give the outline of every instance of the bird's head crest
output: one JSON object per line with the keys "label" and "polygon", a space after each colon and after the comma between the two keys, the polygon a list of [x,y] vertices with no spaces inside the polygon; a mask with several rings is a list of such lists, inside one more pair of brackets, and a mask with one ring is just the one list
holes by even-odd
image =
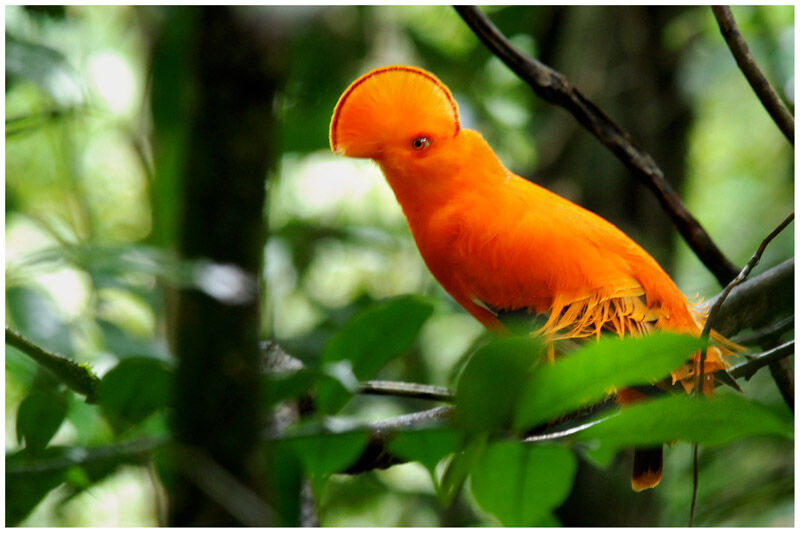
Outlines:
{"label": "bird's head crest", "polygon": [[455,137],[460,129],[458,107],[448,88],[432,74],[419,68],[400,65],[395,65],[375,69],[365,74],[352,83],[339,99],[333,114],[330,127],[330,144],[334,152],[352,157],[380,158],[382,152],[392,146],[422,153],[439,140]]}

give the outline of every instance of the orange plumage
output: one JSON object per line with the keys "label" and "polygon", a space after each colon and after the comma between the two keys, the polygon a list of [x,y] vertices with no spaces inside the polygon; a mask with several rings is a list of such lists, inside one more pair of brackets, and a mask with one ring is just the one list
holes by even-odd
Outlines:
{"label": "orange plumage", "polygon": [[[675,284],[651,256],[611,223],[571,202],[508,171],[478,132],[460,127],[458,107],[449,90],[433,74],[411,66],[389,66],[370,71],[354,82],[340,98],[331,121],[330,140],[334,152],[352,157],[370,158],[378,163],[403,210],[422,257],[434,276],[458,303],[491,330],[503,331],[502,314],[518,310],[544,316],[546,322],[536,331],[551,340],[598,337],[602,331],[639,335],[656,328],[699,336],[703,317],[693,310]],[[705,365],[707,374],[725,367],[726,347],[709,349]],[[673,371],[673,379],[691,390],[694,364],[687,364]],[[657,475],[634,482],[634,489],[653,487],[660,478],[660,467]]]}

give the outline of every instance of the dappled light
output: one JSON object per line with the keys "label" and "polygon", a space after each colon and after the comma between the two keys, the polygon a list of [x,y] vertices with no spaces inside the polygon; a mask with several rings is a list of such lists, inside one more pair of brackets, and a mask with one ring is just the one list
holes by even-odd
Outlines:
{"label": "dappled light", "polygon": [[[439,185],[436,172],[388,173],[389,142],[405,125],[395,108],[369,114],[397,128],[363,141],[376,161],[333,154],[328,140],[332,115],[342,93],[360,76],[385,65],[412,65],[449,88],[458,107],[461,128],[479,131],[506,169],[609,220],[654,258],[690,302],[714,300],[794,207],[794,146],[765,109],[734,59],[711,9],[703,6],[167,6],[6,6],[5,279],[6,340],[5,371],[6,526],[35,527],[268,526],[458,527],[487,526],[686,526],[772,526],[794,523],[793,316],[794,223],[778,232],[713,316],[712,346],[724,336],[736,344],[715,349],[699,338],[705,318],[699,315],[690,336],[654,331],[667,321],[641,287],[620,287],[612,300],[642,320],[633,337],[627,321],[615,339],[600,327],[618,310],[607,301],[568,294],[549,318],[530,300],[519,306],[494,305],[477,286],[529,291],[525,283],[445,286],[408,215]],[[794,6],[733,6],[732,15],[771,87],[794,113]],[[477,264],[498,260],[481,238],[459,241],[471,215],[485,226],[511,216],[511,203],[472,213],[446,211],[453,238]],[[636,494],[630,486],[632,448],[664,444],[663,480],[657,488]],[[524,266],[514,250],[501,276],[540,272],[556,250],[581,251],[578,238],[539,249]],[[439,132],[414,130],[401,144],[423,160]],[[567,334],[596,304],[596,332]],[[649,397],[622,408],[613,399],[634,389]],[[485,16],[511,51],[493,49]],[[397,175],[421,187],[402,199]],[[393,100],[385,87],[361,102]],[[461,155],[455,166],[480,168],[475,157]],[[521,67],[508,65],[514,54],[537,61]]]}

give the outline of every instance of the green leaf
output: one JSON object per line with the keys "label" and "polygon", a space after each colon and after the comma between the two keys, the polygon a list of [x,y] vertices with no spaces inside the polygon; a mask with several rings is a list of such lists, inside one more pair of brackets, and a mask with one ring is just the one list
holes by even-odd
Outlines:
{"label": "green leaf", "polygon": [[577,351],[559,359],[553,365],[540,365],[525,385],[513,425],[519,430],[525,430],[564,414],[602,399],[615,389],[631,385],[651,383],[666,376],[706,344],[697,338],[665,332],[657,332],[640,338],[610,338],[589,344]]}
{"label": "green leaf", "polygon": [[[358,380],[366,380],[372,378],[388,361],[405,353],[412,347],[419,334],[421,327],[433,312],[433,305],[425,299],[412,295],[398,297],[359,313],[340,329],[328,342],[321,356],[321,365],[329,365],[341,361],[349,361],[353,373]],[[352,395],[340,387],[322,383],[319,389],[318,407],[325,413],[331,414],[342,408]]]}
{"label": "green leaf", "polygon": [[313,478],[322,479],[341,471],[352,465],[365,449],[369,436],[368,432],[359,430],[350,432],[320,434],[287,438],[282,442],[292,450],[308,475]]}
{"label": "green leaf", "polygon": [[101,378],[98,388],[98,403],[111,422],[119,429],[132,424],[137,424],[159,409],[169,405],[172,376],[171,370],[165,362],[157,359],[142,357],[135,357],[123,360]]}
{"label": "green leaf", "polygon": [[17,436],[20,443],[24,440],[26,449],[31,452],[36,452],[45,448],[60,427],[67,414],[68,406],[68,397],[63,393],[53,390],[35,388],[20,404],[17,414]]}
{"label": "green leaf", "polygon": [[104,339],[104,343],[106,350],[121,359],[129,357],[144,356],[152,357],[163,352],[155,340],[137,338],[117,324],[98,317],[96,322],[102,332]]}
{"label": "green leaf", "polygon": [[603,421],[575,434],[574,438],[579,441],[598,440],[603,445],[616,449],[681,440],[707,445],[718,445],[748,436],[773,435],[791,439],[793,435],[793,428],[766,407],[737,394],[722,393],[710,398],[698,398],[678,394],[639,403],[626,407]]}
{"label": "green leaf", "polygon": [[548,521],[551,511],[563,502],[570,492],[578,463],[571,451],[565,447],[528,445],[513,441],[503,441],[491,444],[474,464],[471,474],[471,488],[474,496],[482,508],[496,517],[506,526],[529,526]]}
{"label": "green leaf", "polygon": [[292,450],[281,441],[274,443],[270,443],[266,448],[267,458],[269,465],[267,472],[271,488],[271,501],[280,517],[280,521],[277,525],[284,527],[296,527],[300,525],[301,509],[301,493],[303,477],[303,471],[302,466]]}
{"label": "green leaf", "polygon": [[579,449],[583,457],[598,467],[603,469],[608,468],[618,451],[612,447],[599,445],[594,445],[596,446],[583,447]]}
{"label": "green leaf", "polygon": [[290,373],[277,373],[269,374],[266,378],[266,383],[263,389],[264,398],[267,405],[273,405],[291,398],[295,398],[299,397],[308,391],[318,377],[317,373],[312,370],[304,368]]}
{"label": "green leaf", "polygon": [[147,459],[145,455],[122,445],[113,445],[95,448],[51,446],[35,453],[30,453],[28,449],[6,455],[6,526],[16,525],[26,517],[52,489],[64,484],[66,490],[62,498],[69,498],[82,491],[95,485],[113,473],[122,464],[140,464]]}
{"label": "green leaf", "polygon": [[437,484],[438,490],[437,494],[443,507],[449,507],[459,492],[474,463],[481,455],[486,446],[488,438],[487,433],[482,433],[471,439],[464,448],[453,456],[442,476],[441,482]]}
{"label": "green leaf", "polygon": [[23,450],[14,454],[6,455],[6,497],[5,502],[6,526],[11,527],[15,526],[25,519],[41,500],[52,490],[60,485],[63,481],[64,470],[58,470],[38,472],[34,471],[22,473],[8,471],[10,465],[14,463],[18,457],[27,453]]}
{"label": "green leaf", "polygon": [[470,432],[482,432],[505,429],[510,423],[519,395],[532,367],[537,363],[542,352],[542,343],[537,339],[526,337],[510,337],[493,340],[475,352],[465,367],[459,379],[456,392],[456,423]]}
{"label": "green leaf", "polygon": [[438,428],[429,428],[418,430],[398,432],[388,443],[388,449],[394,454],[408,460],[421,462],[433,475],[436,466],[442,458],[458,449],[462,442],[464,437],[463,433],[453,428],[440,427]]}

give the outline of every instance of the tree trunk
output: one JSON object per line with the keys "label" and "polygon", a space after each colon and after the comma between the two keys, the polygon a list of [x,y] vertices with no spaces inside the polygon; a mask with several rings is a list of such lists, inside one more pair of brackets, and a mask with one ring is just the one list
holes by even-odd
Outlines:
{"label": "tree trunk", "polygon": [[153,97],[158,179],[171,184],[173,191],[179,191],[172,231],[177,239],[180,258],[195,262],[192,287],[177,291],[168,327],[178,364],[174,393],[172,426],[177,444],[173,453],[174,479],[168,485],[170,501],[168,521],[171,526],[270,526],[273,516],[263,499],[265,472],[258,445],[259,431],[265,421],[261,407],[258,347],[259,309],[257,282],[265,235],[264,209],[265,179],[274,158],[274,100],[279,82],[270,60],[269,26],[254,24],[252,11],[228,7],[171,8],[154,59],[154,81]]}

